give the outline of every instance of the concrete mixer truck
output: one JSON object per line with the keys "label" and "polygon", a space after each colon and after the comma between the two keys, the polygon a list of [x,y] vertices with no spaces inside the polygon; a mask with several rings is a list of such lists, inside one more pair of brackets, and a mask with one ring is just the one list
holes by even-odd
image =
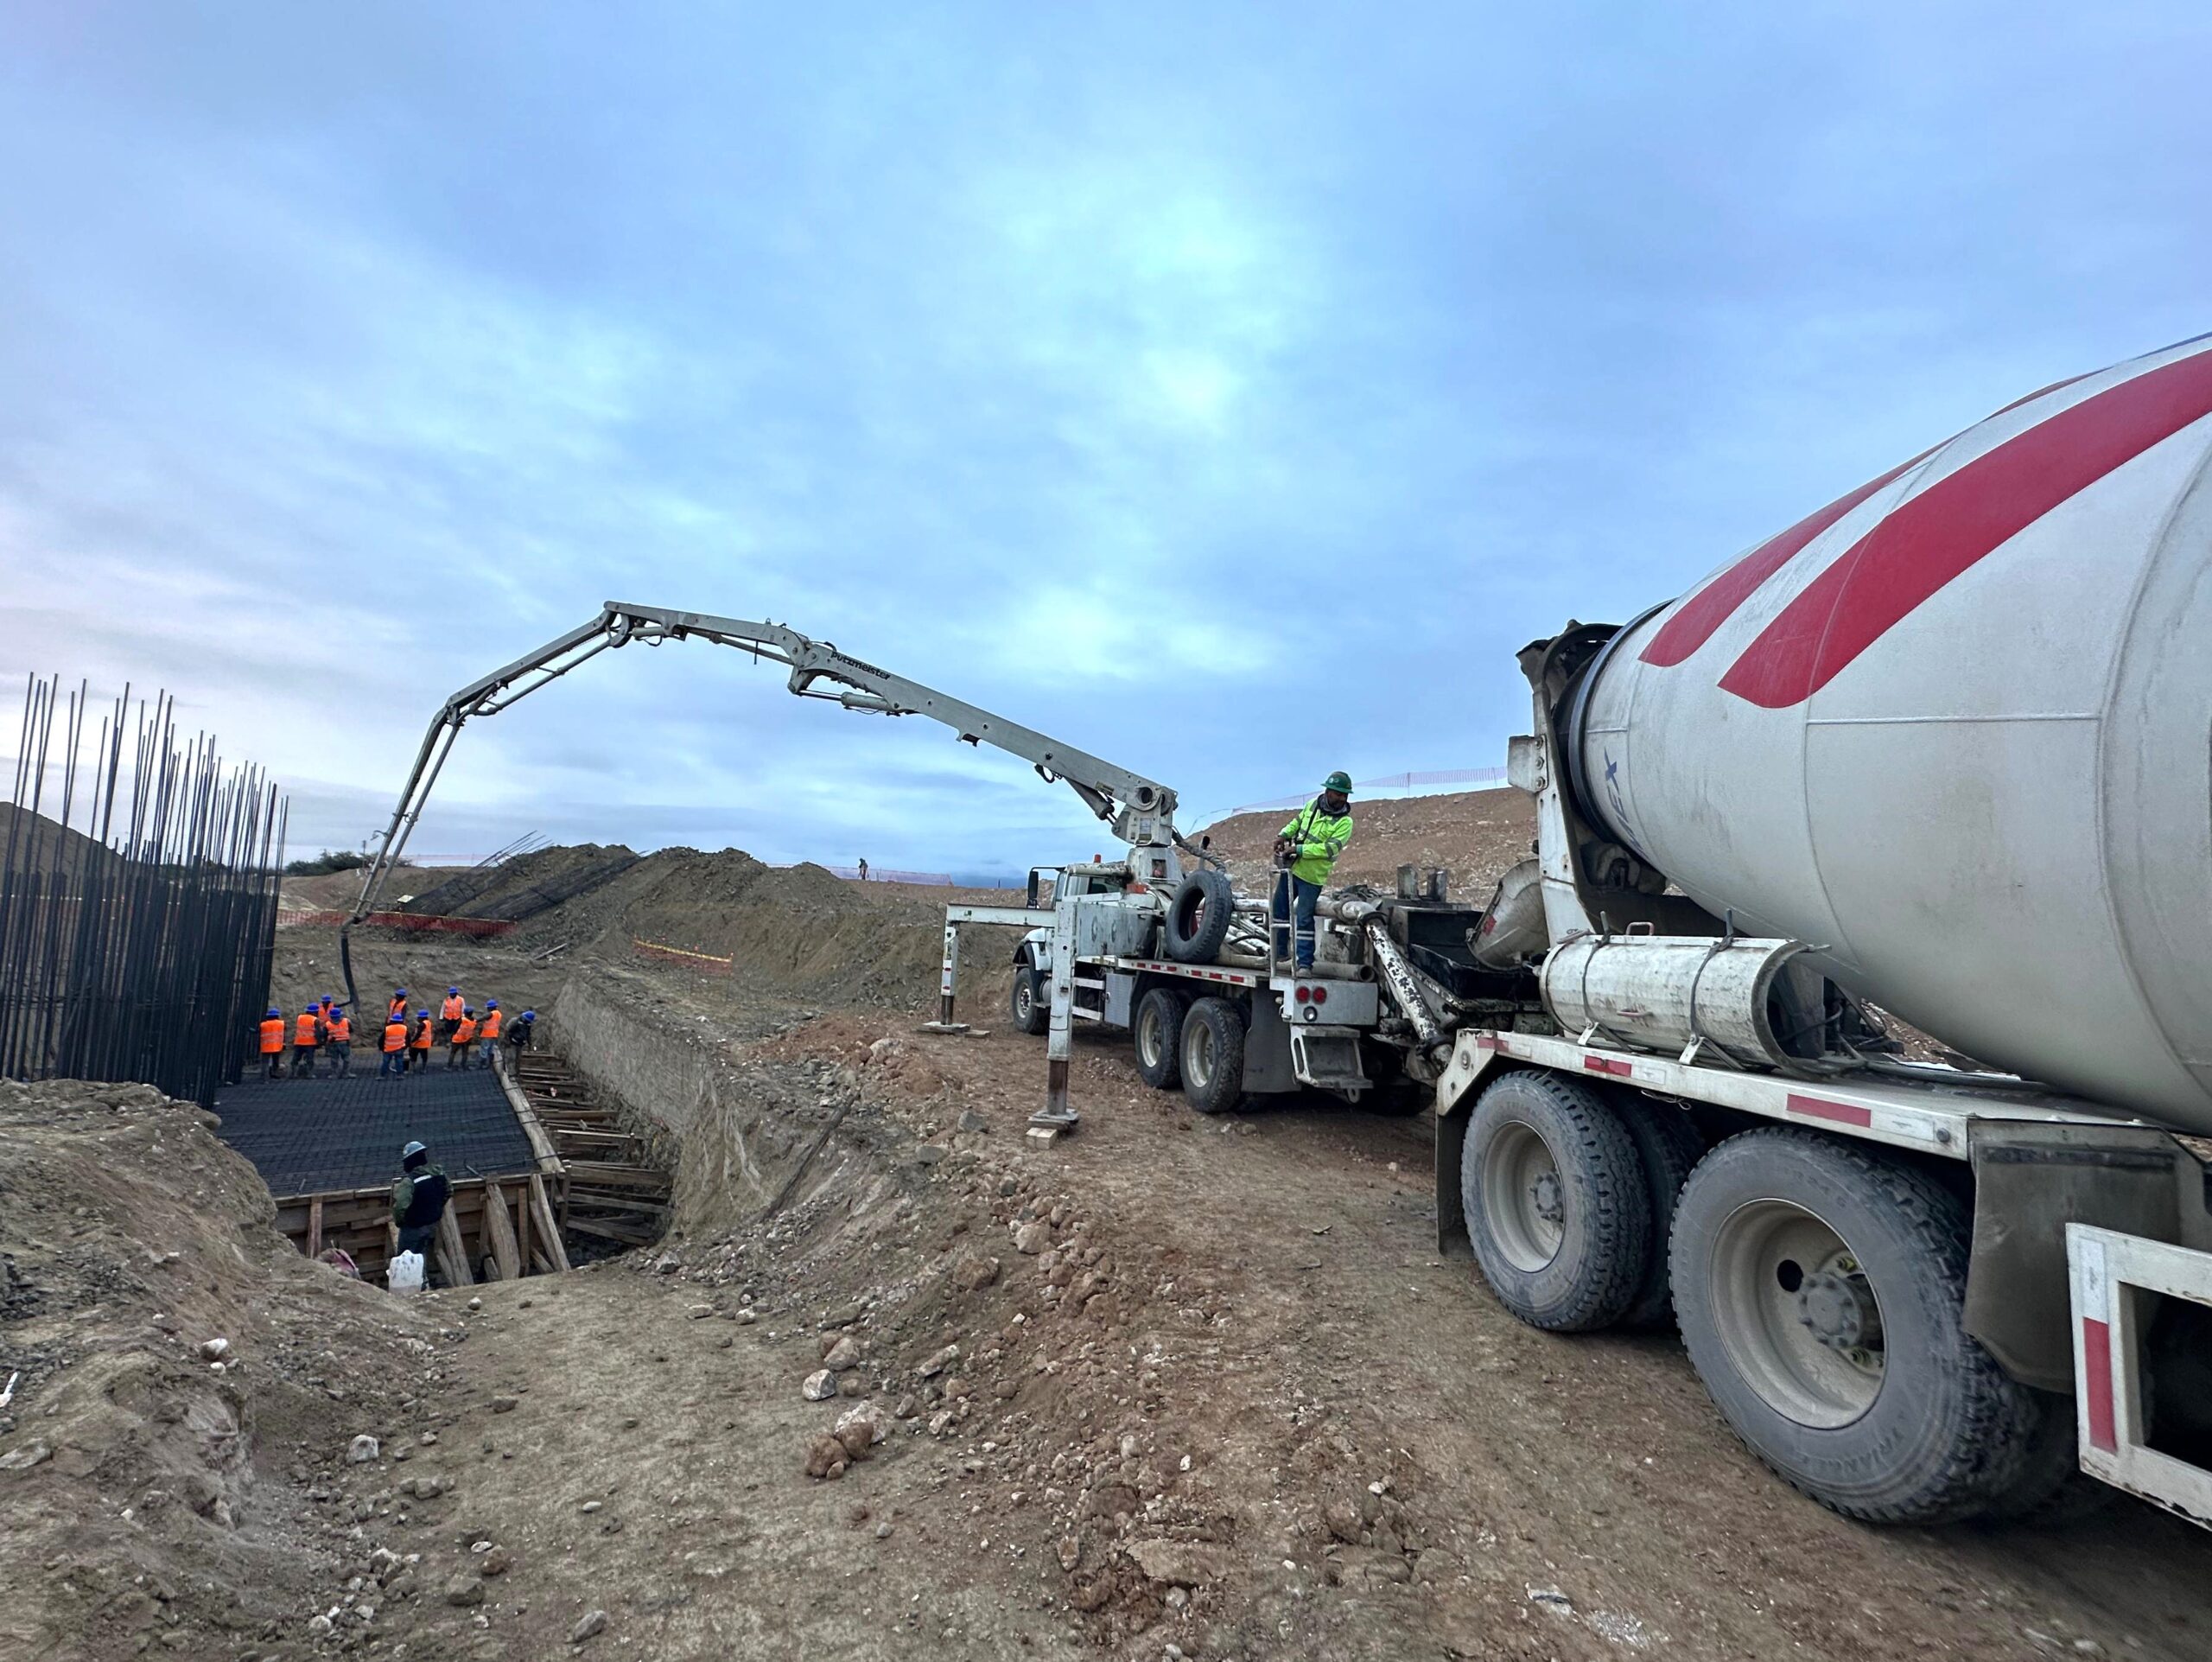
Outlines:
{"label": "concrete mixer truck", "polygon": [[[2201,339],[2042,390],[1858,488],[1625,626],[1573,626],[1520,654],[1534,693],[1533,731],[1510,743],[1510,775],[1537,805],[1536,855],[1505,882],[1470,938],[1481,962],[1533,977],[1541,1011],[1457,1031],[1437,1089],[1436,1196],[1440,1245],[1471,1253],[1497,1298],[1522,1321],[1558,1332],[1676,1318],[1692,1363],[1731,1427],[1775,1471],[1827,1506],[1871,1522],[2005,1518],[2071,1504],[2093,1476],[2212,1523],[2212,347]],[[1906,1061],[1883,1012],[1950,1048],[1948,1062]]]}

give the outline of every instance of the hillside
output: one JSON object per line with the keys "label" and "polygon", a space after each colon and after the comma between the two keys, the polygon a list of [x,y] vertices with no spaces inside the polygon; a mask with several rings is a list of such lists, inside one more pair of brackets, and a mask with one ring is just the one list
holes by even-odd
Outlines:
{"label": "hillside", "polygon": [[[1457,900],[1480,901],[1506,869],[1531,852],[1535,831],[1534,804],[1524,793],[1507,787],[1424,797],[1353,803],[1354,838],[1337,869],[1337,881],[1389,886],[1401,863],[1445,867],[1450,873],[1451,895]],[[1296,811],[1278,809],[1233,816],[1205,829],[1214,849],[1227,855],[1240,887],[1257,893],[1264,889],[1273,838]]]}

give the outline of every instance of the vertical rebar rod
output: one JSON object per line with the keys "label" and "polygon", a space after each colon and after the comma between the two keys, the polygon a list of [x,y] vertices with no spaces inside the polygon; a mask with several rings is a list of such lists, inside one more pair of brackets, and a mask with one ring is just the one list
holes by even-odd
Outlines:
{"label": "vertical rebar rod", "polygon": [[26,682],[5,835],[0,837],[0,1077],[137,1079],[204,1104],[247,1066],[270,977],[287,806],[266,774],[248,765],[226,767],[213,734],[179,737],[176,701],[164,691],[135,699],[127,685],[93,732],[91,688],[31,676]]}

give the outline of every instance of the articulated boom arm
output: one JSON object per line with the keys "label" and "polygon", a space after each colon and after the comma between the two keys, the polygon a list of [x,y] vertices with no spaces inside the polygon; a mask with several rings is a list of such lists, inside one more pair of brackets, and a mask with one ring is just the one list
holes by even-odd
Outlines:
{"label": "articulated boom arm", "polygon": [[1066,783],[1124,842],[1141,846],[1176,843],[1173,790],[1000,716],[850,656],[785,626],[608,602],[597,618],[453,694],[433,719],[348,923],[365,918],[406,845],[461,725],[472,716],[494,715],[609,647],[696,638],[734,647],[790,668],[789,690],[797,696],[832,700],[850,710],[888,716],[924,715],[946,724],[968,743],[987,742],[1030,762],[1046,780]]}

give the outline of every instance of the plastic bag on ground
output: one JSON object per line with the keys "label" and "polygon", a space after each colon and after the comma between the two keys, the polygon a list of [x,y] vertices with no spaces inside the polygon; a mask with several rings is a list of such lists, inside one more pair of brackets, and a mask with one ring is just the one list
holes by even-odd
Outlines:
{"label": "plastic bag on ground", "polygon": [[420,1252],[406,1251],[397,1254],[390,1262],[387,1270],[387,1288],[396,1293],[409,1293],[423,1290],[425,1270],[423,1256]]}

